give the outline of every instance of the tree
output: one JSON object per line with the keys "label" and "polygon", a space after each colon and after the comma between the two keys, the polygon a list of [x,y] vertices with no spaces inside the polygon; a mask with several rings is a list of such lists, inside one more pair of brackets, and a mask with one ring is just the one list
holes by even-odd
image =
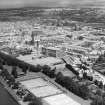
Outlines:
{"label": "tree", "polygon": [[23,101],[25,102],[34,100],[33,99],[33,98],[32,94],[28,93],[24,98]]}
{"label": "tree", "polygon": [[5,76],[5,70],[4,69],[2,70],[0,75],[4,78]]}
{"label": "tree", "polygon": [[55,82],[56,82],[63,85],[62,82],[64,79],[64,77],[62,73],[60,71],[56,76]]}
{"label": "tree", "polygon": [[42,67],[43,71],[47,70],[48,72],[51,68],[47,65],[45,65]]}
{"label": "tree", "polygon": [[28,67],[25,65],[23,65],[22,69],[22,73],[23,71],[26,75]]}
{"label": "tree", "polygon": [[3,70],[3,65],[0,61],[0,69]]}
{"label": "tree", "polygon": [[79,41],[80,40],[83,40],[84,37],[82,36],[78,36]]}
{"label": "tree", "polygon": [[15,82],[13,85],[12,89],[18,89],[20,84],[21,83]]}
{"label": "tree", "polygon": [[49,65],[45,65],[42,67],[43,71],[42,72],[51,78],[54,78],[55,76],[55,69],[51,70],[51,67],[47,66]]}
{"label": "tree", "polygon": [[4,62],[3,61],[3,60],[0,56],[0,63]]}
{"label": "tree", "polygon": [[55,82],[56,82],[70,91],[79,96],[83,98],[84,99],[88,99],[89,95],[89,90],[87,86],[86,85],[82,85],[82,86],[77,83],[73,80],[72,79],[72,78],[65,76],[67,77],[63,76],[63,75],[60,71],[56,76]]}
{"label": "tree", "polygon": [[17,78],[18,76],[17,69],[16,71],[16,66],[13,66],[12,70],[11,75],[13,75],[14,78]]}
{"label": "tree", "polygon": [[101,96],[97,95],[96,96],[92,102],[91,105],[105,105],[105,101],[103,100]]}
{"label": "tree", "polygon": [[101,96],[102,95],[102,91],[98,89],[96,92],[96,95]]}
{"label": "tree", "polygon": [[87,86],[85,85],[81,85],[79,88],[80,92],[80,96],[85,99],[88,99],[89,94],[89,90]]}
{"label": "tree", "polygon": [[93,80],[93,77],[91,76],[87,76],[87,79],[91,81]]}
{"label": "tree", "polygon": [[42,103],[40,99],[35,97],[28,105],[42,105]]}
{"label": "tree", "polygon": [[95,85],[98,85],[98,81],[96,80],[94,81]]}
{"label": "tree", "polygon": [[99,88],[101,88],[102,90],[103,86],[102,80],[99,84]]}
{"label": "tree", "polygon": [[85,71],[83,74],[83,78],[86,79],[87,79],[87,73]]}
{"label": "tree", "polygon": [[9,82],[7,82],[9,86],[14,85],[15,81],[15,78],[13,76],[9,75],[8,78],[9,76],[8,81]]}
{"label": "tree", "polygon": [[36,68],[39,73],[42,69],[41,65],[38,64],[36,67]]}
{"label": "tree", "polygon": [[6,70],[8,69],[3,69],[4,74],[5,78],[5,79],[9,80],[11,77],[8,71]]}
{"label": "tree", "polygon": [[49,76],[51,78],[55,78],[56,74],[55,73],[55,69],[54,69],[50,71]]}
{"label": "tree", "polygon": [[39,72],[43,69],[42,68],[40,65],[36,65],[36,66],[31,65],[30,67],[30,71],[33,72]]}
{"label": "tree", "polygon": [[72,89],[74,85],[74,83],[70,77],[64,77],[63,81],[62,81],[64,85],[64,87],[65,87],[70,90],[72,90]]}
{"label": "tree", "polygon": [[23,98],[21,97],[25,95],[25,90],[24,90],[21,88],[17,90],[16,94],[20,96],[20,98]]}
{"label": "tree", "polygon": [[3,60],[2,63],[4,65],[6,65],[6,61]]}
{"label": "tree", "polygon": [[58,80],[64,77],[62,73],[60,72],[59,71],[56,75],[56,80]]}

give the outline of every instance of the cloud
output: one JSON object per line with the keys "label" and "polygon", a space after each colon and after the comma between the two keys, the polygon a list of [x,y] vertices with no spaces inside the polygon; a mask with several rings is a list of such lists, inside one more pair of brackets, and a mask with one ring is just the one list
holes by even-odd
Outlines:
{"label": "cloud", "polygon": [[7,8],[10,7],[8,8],[15,7],[19,7],[24,6],[24,1],[22,0],[0,0],[0,7],[3,8]]}
{"label": "cloud", "polygon": [[3,8],[9,7],[9,8],[13,7],[17,7],[30,6],[50,6],[48,7],[53,6],[69,6],[71,4],[79,4],[77,5],[82,4],[104,4],[105,2],[105,0],[0,0],[0,6],[1,8],[5,7]]}

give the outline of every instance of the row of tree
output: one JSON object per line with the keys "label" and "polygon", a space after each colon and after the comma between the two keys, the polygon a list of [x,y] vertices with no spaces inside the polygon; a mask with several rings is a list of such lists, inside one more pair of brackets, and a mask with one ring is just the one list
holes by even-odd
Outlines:
{"label": "row of tree", "polygon": [[19,83],[15,81],[15,78],[9,73],[7,69],[3,69],[0,74],[5,81],[7,82],[8,86],[14,88],[12,89],[17,89],[19,87]]}
{"label": "row of tree", "polygon": [[89,90],[87,86],[85,85],[80,85],[76,82],[73,80],[72,79],[72,78],[65,76],[62,75],[62,73],[58,73],[56,77],[55,82],[56,82],[70,91],[79,96],[83,98],[84,99],[88,99],[89,97]]}
{"label": "row of tree", "polygon": [[42,73],[43,73],[51,78],[55,78],[56,74],[55,75],[56,69],[57,68],[52,69],[50,69],[52,68],[47,65],[44,65],[42,68]]}
{"label": "row of tree", "polygon": [[92,103],[91,101],[91,105],[105,105],[105,92],[104,92],[99,89],[99,90],[96,91],[96,95],[94,97]]}

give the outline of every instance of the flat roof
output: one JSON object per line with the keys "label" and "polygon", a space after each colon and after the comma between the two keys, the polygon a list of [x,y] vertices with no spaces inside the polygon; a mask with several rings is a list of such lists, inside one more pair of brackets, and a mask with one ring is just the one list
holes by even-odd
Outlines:
{"label": "flat roof", "polygon": [[17,59],[21,60],[30,64],[35,65],[39,64],[42,65],[49,65],[53,64],[57,62],[61,62],[63,60],[56,58],[52,57],[48,57],[39,59],[39,58],[32,59],[32,57],[35,57],[32,55],[27,55],[23,56],[17,57]]}
{"label": "flat roof", "polygon": [[63,93],[63,91],[58,88],[54,85],[46,81],[41,78],[36,78],[38,79],[34,79],[23,81],[20,83],[24,86],[32,93],[36,96],[39,97],[43,97],[50,96]]}
{"label": "flat roof", "polygon": [[60,72],[63,73],[64,76],[75,77],[76,75],[71,71],[66,68],[65,67],[63,71]]}
{"label": "flat roof", "polygon": [[[46,49],[55,50],[60,50],[60,48],[56,47],[45,47]],[[43,46],[43,48],[44,48],[44,47]]]}
{"label": "flat roof", "polygon": [[48,85],[47,81],[45,81],[41,78],[36,78],[38,79],[32,79],[24,81],[19,82],[27,88],[27,89],[31,89],[34,88]]}
{"label": "flat roof", "polygon": [[48,86],[41,87],[37,88],[30,89],[30,92],[34,94],[35,96],[40,97],[46,97],[51,96],[62,93],[63,92],[59,89],[53,86],[48,85]]}
{"label": "flat roof", "polygon": [[44,101],[49,105],[81,105],[75,101],[65,94],[60,94],[58,95],[57,95],[49,97],[43,98]]}

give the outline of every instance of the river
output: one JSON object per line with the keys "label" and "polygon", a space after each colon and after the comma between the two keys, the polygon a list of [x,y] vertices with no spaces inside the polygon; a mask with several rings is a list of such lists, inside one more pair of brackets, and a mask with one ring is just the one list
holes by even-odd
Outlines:
{"label": "river", "polygon": [[6,90],[0,82],[0,105],[19,105],[11,96]]}

